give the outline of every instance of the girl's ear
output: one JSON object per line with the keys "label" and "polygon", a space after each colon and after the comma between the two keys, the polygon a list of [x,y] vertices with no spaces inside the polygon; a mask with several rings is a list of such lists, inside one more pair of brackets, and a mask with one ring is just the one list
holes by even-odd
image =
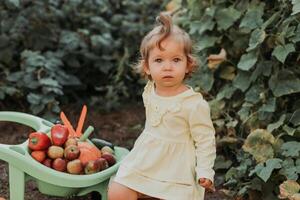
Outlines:
{"label": "girl's ear", "polygon": [[189,67],[187,67],[185,72],[186,74],[189,73],[190,69],[189,71]]}
{"label": "girl's ear", "polygon": [[145,60],[142,60],[141,64],[142,64],[143,71],[148,75],[150,75],[150,71],[147,63]]}
{"label": "girl's ear", "polygon": [[193,65],[189,56],[187,58],[187,66],[185,72],[188,73],[191,71],[192,67],[192,65]]}
{"label": "girl's ear", "polygon": [[192,72],[197,65],[197,63],[196,59],[192,56],[188,55],[187,60],[187,64],[186,73]]}

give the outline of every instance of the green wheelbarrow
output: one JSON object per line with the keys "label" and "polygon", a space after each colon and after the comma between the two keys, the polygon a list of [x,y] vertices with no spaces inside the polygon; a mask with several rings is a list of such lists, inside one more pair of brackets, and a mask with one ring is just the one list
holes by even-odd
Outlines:
{"label": "green wheelbarrow", "polygon": [[[107,169],[94,174],[86,175],[74,175],[62,172],[60,172],[45,166],[32,158],[29,152],[28,146],[28,139],[23,144],[13,145],[0,144],[0,159],[6,161],[9,166],[9,178],[10,200],[24,200],[25,184],[29,179],[35,181],[40,192],[47,195],[61,197],[80,196],[85,195],[91,192],[98,192],[101,196],[101,200],[107,200],[107,189],[110,177],[115,174],[120,164],[120,162],[129,151],[127,149],[120,147],[115,147],[116,164]],[[37,131],[50,134],[50,129],[54,124],[41,118],[28,114],[17,112],[0,112],[0,121],[16,122],[30,127]]]}

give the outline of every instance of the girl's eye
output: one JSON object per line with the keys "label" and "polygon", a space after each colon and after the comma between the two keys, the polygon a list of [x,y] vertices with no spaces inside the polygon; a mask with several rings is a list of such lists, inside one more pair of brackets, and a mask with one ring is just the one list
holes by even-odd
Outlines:
{"label": "girl's eye", "polygon": [[158,58],[154,60],[154,62],[161,63],[162,61],[162,59],[160,58]]}
{"label": "girl's eye", "polygon": [[174,58],[174,62],[180,62],[182,60],[179,58]]}

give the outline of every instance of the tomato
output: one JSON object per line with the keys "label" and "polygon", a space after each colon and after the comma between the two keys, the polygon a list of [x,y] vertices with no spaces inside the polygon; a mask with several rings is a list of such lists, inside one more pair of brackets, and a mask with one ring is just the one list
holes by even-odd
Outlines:
{"label": "tomato", "polygon": [[45,133],[39,132],[33,132],[29,134],[29,138],[28,147],[32,150],[44,150],[48,148],[51,144],[51,140],[50,139]]}

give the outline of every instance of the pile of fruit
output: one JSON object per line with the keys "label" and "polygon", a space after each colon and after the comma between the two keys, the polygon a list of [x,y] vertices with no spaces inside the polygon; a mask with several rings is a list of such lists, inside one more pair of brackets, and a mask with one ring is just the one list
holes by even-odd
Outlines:
{"label": "pile of fruit", "polygon": [[106,169],[116,163],[116,160],[114,154],[113,146],[107,145],[101,140],[96,138],[92,139],[92,143],[68,133],[70,132],[66,125],[56,124],[51,128],[51,132],[50,136],[44,133],[40,132],[36,132],[30,133],[28,143],[28,148],[30,149],[31,155],[34,159],[42,164],[55,170],[72,174],[90,174],[98,172]]}

